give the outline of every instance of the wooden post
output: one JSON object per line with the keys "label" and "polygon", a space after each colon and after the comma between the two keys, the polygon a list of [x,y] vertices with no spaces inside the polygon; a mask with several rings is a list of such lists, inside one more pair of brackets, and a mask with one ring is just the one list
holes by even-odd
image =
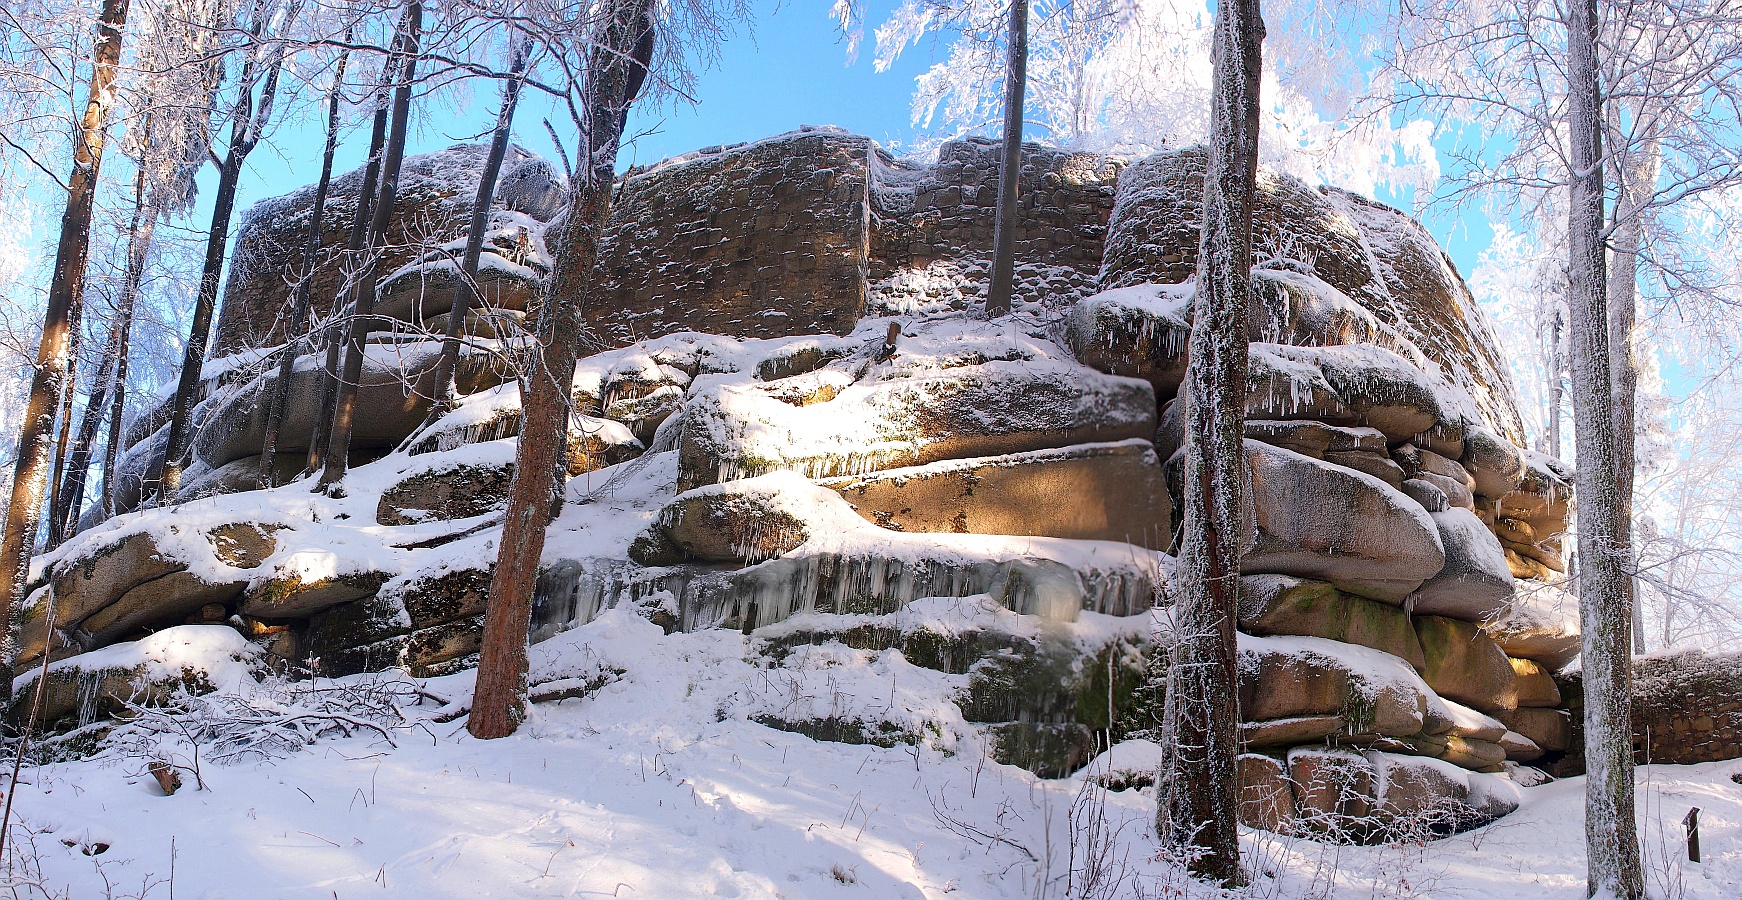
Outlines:
{"label": "wooden post", "polygon": [[1699,822],[1698,818],[1700,809],[1692,806],[1682,821],[1687,834],[1687,847],[1688,861],[1696,863],[1701,862],[1699,839]]}

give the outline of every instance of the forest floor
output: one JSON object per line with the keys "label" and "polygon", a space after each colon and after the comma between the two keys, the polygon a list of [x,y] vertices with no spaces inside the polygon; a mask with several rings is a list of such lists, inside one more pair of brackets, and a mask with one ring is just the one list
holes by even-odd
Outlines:
{"label": "forest floor", "polygon": [[[809,664],[771,674],[746,660],[745,636],[726,630],[668,636],[632,612],[614,610],[535,649],[534,672],[604,686],[582,698],[537,704],[518,735],[491,743],[474,740],[433,701],[405,709],[411,722],[388,733],[318,740],[302,749],[220,766],[207,755],[174,796],[164,796],[139,749],[26,769],[14,809],[9,879],[17,896],[223,900],[266,898],[466,897],[773,898],[1216,897],[1155,856],[1152,788],[1109,791],[1083,778],[1047,780],[989,760],[977,735],[947,710],[947,685],[891,655],[821,648]],[[1583,781],[1572,779],[1526,789],[1520,810],[1487,827],[1442,840],[1371,847],[1336,846],[1247,830],[1241,842],[1253,883],[1234,896],[1260,898],[1584,898]],[[1742,896],[1742,787],[1730,780],[1742,762],[1640,769],[1640,820],[1654,898],[1732,900]],[[935,724],[921,745],[871,746],[820,742],[753,722],[768,710],[823,703],[846,714],[880,705]],[[1685,863],[1681,822],[1689,806],[1700,806],[1704,863]],[[421,683],[427,694],[464,700],[471,692],[469,672]],[[1111,768],[1143,764],[1141,745],[1116,745]],[[155,750],[191,767],[193,745],[169,740]]]}

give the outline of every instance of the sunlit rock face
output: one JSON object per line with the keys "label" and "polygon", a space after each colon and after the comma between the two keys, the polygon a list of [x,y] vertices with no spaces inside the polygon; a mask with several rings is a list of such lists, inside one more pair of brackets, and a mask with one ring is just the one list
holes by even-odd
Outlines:
{"label": "sunlit rock face", "polygon": [[[584,303],[593,351],[575,367],[565,502],[549,533],[531,624],[537,641],[588,621],[607,608],[634,608],[670,631],[733,627],[774,667],[811,643],[901,654],[910,664],[968,678],[955,701],[996,760],[1067,775],[1111,742],[1150,733],[1161,707],[1142,674],[1173,638],[1151,609],[1171,603],[1179,515],[1202,152],[1186,150],[1131,163],[1033,146],[1024,147],[1015,313],[989,322],[981,312],[998,164],[992,144],[953,142],[930,164],[894,160],[862,136],[813,128],[737,147],[710,148],[625,175],[596,274]],[[1572,743],[1552,674],[1577,654],[1578,623],[1562,593],[1571,472],[1523,447],[1511,389],[1488,326],[1444,254],[1408,216],[1359,197],[1263,175],[1246,389],[1240,680],[1247,822],[1273,830],[1387,841],[1424,815],[1438,835],[1507,813],[1518,763],[1552,764]],[[474,665],[521,421],[520,384],[529,328],[544,305],[566,193],[554,166],[516,150],[496,199],[478,305],[465,319],[455,405],[427,427],[432,373],[481,151],[461,146],[413,159],[382,274],[383,325],[371,338],[346,497],[310,494],[305,481],[257,491],[258,453],[312,190],[258,204],[243,226],[220,331],[221,356],[208,364],[182,503],[131,513],[162,456],[162,398],[131,425],[114,495],[123,513],[39,562],[62,604],[50,629],[46,588],[25,605],[22,636],[27,660],[76,655],[184,623],[228,622],[279,662],[318,659],[325,675],[400,666],[423,676]],[[320,352],[300,347],[274,481],[295,480],[318,410]],[[876,743],[909,739],[876,723],[766,716],[756,721],[825,739]],[[341,245],[360,174],[340,177],[322,241]],[[320,269],[317,312],[337,297],[337,273]]]}

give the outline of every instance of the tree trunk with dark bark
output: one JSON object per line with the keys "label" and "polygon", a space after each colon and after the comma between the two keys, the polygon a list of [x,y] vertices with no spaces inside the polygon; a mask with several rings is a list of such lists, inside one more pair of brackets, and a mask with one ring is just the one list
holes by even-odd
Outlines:
{"label": "tree trunk with dark bark", "polygon": [[55,460],[49,495],[49,519],[46,539],[47,547],[51,548],[60,544],[60,519],[64,511],[61,505],[64,491],[71,436],[72,415],[76,399],[78,367],[83,335],[82,315],[84,305],[82,301],[73,307],[69,323],[68,371],[63,381],[58,421],[59,425],[54,456]]}
{"label": "tree trunk with dark bark", "polygon": [[385,148],[379,193],[375,201],[356,285],[357,292],[346,342],[343,371],[338,381],[331,428],[323,466],[316,488],[331,493],[342,492],[341,484],[348,469],[348,457],[356,410],[356,399],[363,368],[368,335],[373,330],[380,252],[394,209],[401,166],[404,156],[409,114],[421,33],[423,8],[420,0],[411,0],[401,25],[403,64],[396,78],[391,127]]}
{"label": "tree trunk with dark bark", "polygon": [[1203,218],[1185,394],[1184,520],[1175,611],[1176,643],[1168,677],[1167,728],[1171,738],[1167,769],[1160,774],[1158,833],[1166,845],[1185,856],[1192,872],[1230,887],[1241,880],[1238,838],[1238,741],[1236,617],[1246,498],[1243,431],[1248,355],[1248,315],[1264,25],[1258,0],[1234,0],[1217,6],[1214,36],[1211,139],[1204,185]]}
{"label": "tree trunk with dark bark", "polygon": [[1631,613],[1628,608],[1627,555],[1617,490],[1619,480],[1605,278],[1603,112],[1598,73],[1598,20],[1596,0],[1575,0],[1567,8],[1570,161],[1569,266],[1570,384],[1573,404],[1577,463],[1578,535],[1586,762],[1586,829],[1589,895],[1634,900],[1644,897],[1635,814],[1634,766],[1631,737]]}
{"label": "tree trunk with dark bark", "polygon": [[[25,599],[29,561],[42,511],[41,506],[52,463],[55,408],[68,367],[72,310],[81,303],[90,246],[90,229],[118,63],[130,0],[103,0],[92,52],[92,74],[87,103],[75,133],[74,155],[30,394],[21,427],[10,500],[0,541],[0,577],[4,578],[4,599],[0,601],[0,622],[7,622]],[[0,634],[0,697],[10,697],[17,643],[10,627]]]}
{"label": "tree trunk with dark bark", "polygon": [[[153,238],[157,216],[157,209],[147,201],[145,176],[142,168],[135,177],[135,206],[129,229],[126,269],[120,295],[98,373],[94,377],[80,428],[70,456],[68,476],[54,508],[55,519],[51,524],[50,546],[56,546],[73,534],[81,514],[90,465],[98,434],[109,411],[110,391],[125,378],[125,360],[135,304],[142,280],[147,254]],[[102,489],[106,492],[113,488],[105,475]]]}
{"label": "tree trunk with dark bark", "polygon": [[473,736],[486,739],[512,735],[524,717],[527,694],[527,641],[532,602],[548,525],[561,496],[575,365],[582,331],[581,298],[587,295],[610,202],[626,111],[634,99],[651,58],[656,0],[610,0],[588,64],[582,101],[581,148],[570,188],[567,222],[556,250],[556,268],[544,299],[536,353],[524,384],[523,418],[496,565],[493,572],[475,692],[467,727]]}
{"label": "tree trunk with dark bark", "polygon": [[[240,75],[238,100],[232,111],[230,145],[220,167],[220,174],[191,328],[172,405],[161,481],[155,493],[159,500],[173,501],[181,486],[182,464],[191,439],[190,420],[197,397],[226,255],[227,243],[242,166],[261,138],[272,111],[282,67],[284,47],[280,44],[266,51],[250,50]],[[253,94],[263,66],[267,70],[257,106]],[[258,42],[264,23],[256,20],[252,33]]]}
{"label": "tree trunk with dark bark", "polygon": [[510,142],[512,122],[516,109],[529,47],[523,42],[517,42],[511,59],[510,79],[505,82],[498,116],[490,147],[475,196],[458,282],[448,315],[442,350],[434,377],[434,399],[430,413],[419,433],[429,427],[452,407],[454,391],[453,381],[464,320],[471,309],[475,295],[475,282],[484,240],[491,218],[497,181]]}
{"label": "tree trunk with dark bark", "polygon": [[[278,367],[277,378],[269,403],[257,479],[260,489],[273,487],[273,465],[285,410],[288,403],[294,366],[306,338],[311,302],[311,284],[318,266],[326,208],[338,138],[343,84],[349,53],[347,49],[341,53],[336,64],[333,83],[328,96],[328,112],[321,170],[313,209],[303,249],[301,273],[284,333],[285,341]],[[350,42],[353,32],[347,27],[345,41]]]}
{"label": "tree trunk with dark bark", "polygon": [[1018,221],[1018,188],[1021,166],[1021,151],[1026,80],[1028,0],[1011,0],[1008,31],[1003,142],[995,217],[994,246],[986,309],[988,319],[1007,314],[1012,308],[1014,286],[1015,244]]}
{"label": "tree trunk with dark bark", "polygon": [[[355,294],[357,273],[361,268],[361,254],[367,243],[389,120],[389,106],[386,99],[399,51],[403,41],[396,37],[379,90],[377,107],[373,117],[368,159],[342,261],[346,276],[340,300]],[[320,403],[310,439],[306,470],[319,473],[323,468],[338,391],[339,370],[344,342],[344,330],[342,316],[325,329],[321,340],[325,351],[322,369]],[[344,313],[347,304],[336,301],[333,308],[336,313]]]}

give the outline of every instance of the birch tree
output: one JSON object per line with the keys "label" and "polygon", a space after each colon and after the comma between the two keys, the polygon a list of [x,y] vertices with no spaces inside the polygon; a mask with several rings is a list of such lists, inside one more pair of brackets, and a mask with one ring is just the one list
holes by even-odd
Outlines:
{"label": "birch tree", "polygon": [[1244,411],[1248,357],[1246,314],[1249,302],[1264,27],[1258,0],[1237,0],[1218,5],[1212,56],[1215,68],[1199,257],[1185,388],[1184,515],[1175,616],[1175,643],[1168,673],[1167,728],[1170,746],[1165,770],[1158,774],[1158,832],[1165,845],[1185,854],[1192,871],[1231,887],[1240,879],[1237,808],[1239,789],[1236,761],[1238,748],[1236,615],[1244,531]]}

